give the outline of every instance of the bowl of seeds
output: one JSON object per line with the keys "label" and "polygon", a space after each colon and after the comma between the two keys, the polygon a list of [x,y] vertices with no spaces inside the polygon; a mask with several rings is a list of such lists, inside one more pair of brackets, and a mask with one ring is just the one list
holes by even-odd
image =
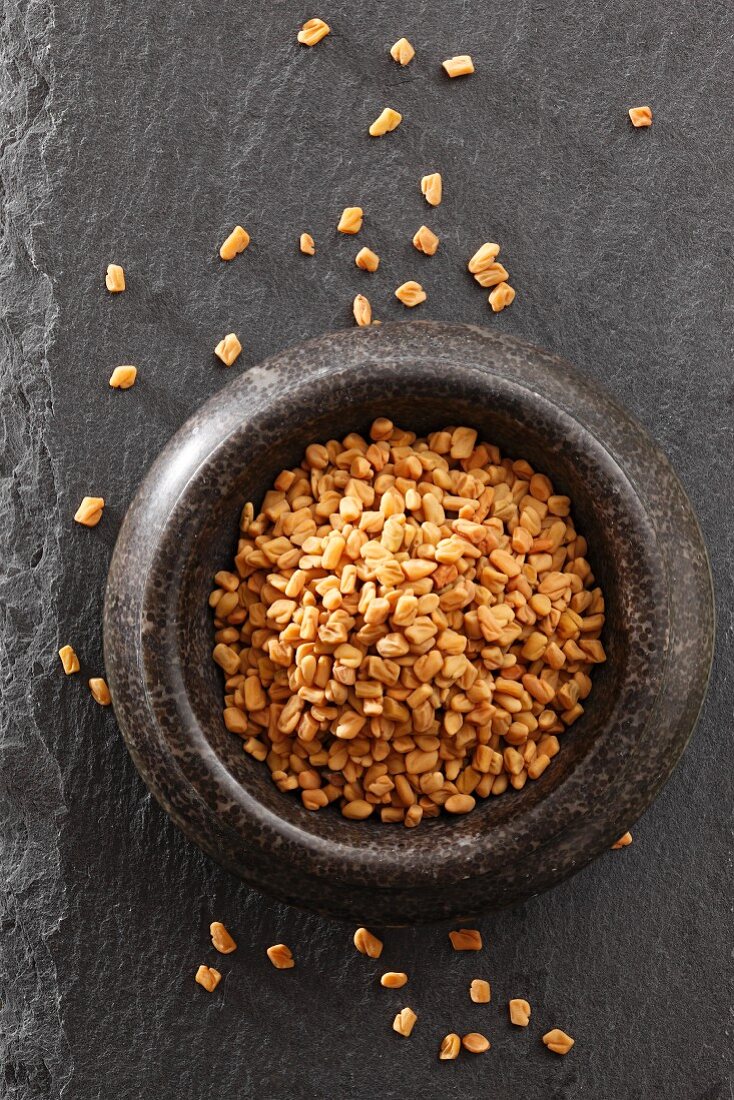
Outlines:
{"label": "bowl of seeds", "polygon": [[111,563],[105,605],[105,658],[113,705],[134,762],[157,799],[188,836],[235,875],[278,898],[334,916],[386,924],[449,918],[505,906],[552,886],[603,852],[639,817],[668,777],[692,732],[705,690],[712,653],[713,601],[706,553],[693,511],[667,460],[633,419],[562,361],[519,341],[471,326],[408,322],[328,335],[278,355],[241,376],[203,406],[164,448],[128,510]]}

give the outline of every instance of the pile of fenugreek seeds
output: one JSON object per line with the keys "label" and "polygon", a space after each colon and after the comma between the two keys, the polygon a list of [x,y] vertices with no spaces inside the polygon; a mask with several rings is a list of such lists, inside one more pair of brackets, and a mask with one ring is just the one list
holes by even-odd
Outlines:
{"label": "pile of fenugreek seeds", "polygon": [[217,572],[210,600],[216,629],[213,657],[225,673],[224,725],[242,738],[244,750],[267,765],[279,789],[298,792],[305,808],[315,811],[337,801],[345,818],[360,820],[377,813],[383,822],[416,826],[425,817],[469,812],[475,801],[541,777],[559,750],[558,736],[582,715],[593,665],[606,660],[601,638],[605,601],[586,558],[587,546],[570,519],[570,500],[525,461],[505,459],[471,427],[452,426],[421,439],[381,417],[372,424],[368,440],[356,433],[307,447],[301,466],[280,472],[257,513],[252,502],[243,507],[234,571]]}

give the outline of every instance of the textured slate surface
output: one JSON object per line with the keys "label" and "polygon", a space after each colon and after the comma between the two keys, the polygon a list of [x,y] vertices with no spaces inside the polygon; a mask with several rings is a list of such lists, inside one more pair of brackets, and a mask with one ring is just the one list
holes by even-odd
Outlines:
{"label": "textured slate surface", "polygon": [[[732,77],[730,8],[722,2],[512,4],[333,2],[317,12],[286,3],[118,5],[88,0],[4,0],[0,22],[2,370],[0,396],[4,425],[0,495],[2,755],[1,1094],[10,1100],[227,1096],[287,1098],[456,1097],[722,1100],[732,1095],[731,978],[732,413],[732,135],[727,113]],[[643,421],[671,456],[697,508],[711,549],[719,602],[719,647],[711,690],[696,736],[670,784],[636,829],[634,847],[605,857],[555,892],[481,923],[488,949],[479,957],[453,955],[443,928],[388,932],[380,964],[355,955],[350,929],[282,908],[238,885],[184,841],[149,798],[126,756],[111,712],[98,709],[78,678],[62,679],[54,651],[66,640],[78,647],[85,677],[101,671],[100,606],[106,566],[120,519],[143,471],[175,428],[229,376],[210,353],[220,335],[237,330],[245,349],[233,373],[304,337],[349,324],[352,294],[366,288],[379,318],[402,316],[391,290],[406,278],[420,278],[430,294],[422,316],[485,323],[533,340],[599,378]],[[464,258],[484,239],[498,239],[519,297],[496,319],[463,269]],[[242,946],[221,965],[226,979],[212,998],[191,983],[196,964],[215,961],[205,930],[213,917],[226,921]],[[436,1043],[450,1029],[486,1031],[494,1046],[486,1056],[440,1065]],[[236,219],[253,233],[252,248],[231,265],[219,264],[215,247]],[[108,498],[104,522],[92,532],[73,526],[70,515],[85,492]],[[298,23],[315,13],[331,21],[335,33],[310,52],[293,42]],[[537,1039],[546,1025],[566,1028],[578,1041],[566,1060],[547,1055]],[[466,50],[476,58],[476,77],[449,83],[438,68],[443,57]],[[358,243],[333,232],[339,210],[362,204],[368,216]],[[433,168],[444,172],[445,203],[431,212],[419,194],[419,176]],[[404,111],[404,126],[377,143],[365,127],[388,104]],[[536,1012],[527,1034],[510,1031],[503,1002],[526,995]],[[424,220],[443,238],[436,258],[419,257],[408,242]],[[298,969],[276,974],[262,950],[279,939],[292,944]],[[128,394],[106,388],[111,366],[136,362],[141,380]],[[113,299],[101,287],[109,260],[125,264],[130,290]],[[393,1013],[407,1002],[420,1014],[410,1041],[389,1031]],[[409,70],[397,69],[385,50],[405,33],[419,53]],[[392,994],[376,985],[383,964],[412,974],[407,989]],[[649,101],[656,114],[651,131],[632,131],[625,108]],[[465,990],[475,975],[491,978],[493,1004],[472,1006]],[[384,257],[378,275],[362,274],[351,261],[362,243]],[[313,232],[320,252],[303,259],[294,245],[301,230]]]}

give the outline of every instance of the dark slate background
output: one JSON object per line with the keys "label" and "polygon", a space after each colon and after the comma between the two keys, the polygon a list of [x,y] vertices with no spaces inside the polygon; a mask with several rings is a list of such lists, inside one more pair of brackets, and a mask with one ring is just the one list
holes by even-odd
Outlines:
{"label": "dark slate background", "polygon": [[[4,0],[0,22],[0,137],[3,463],[0,491],[2,756],[1,1095],[11,1100],[121,1098],[459,1098],[731,1100],[731,992],[732,404],[732,13],[725,0],[476,3],[330,0],[323,6],[193,0],[160,5],[83,0]],[[632,409],[671,456],[698,510],[712,555],[719,605],[718,654],[704,718],[671,782],[636,828],[633,848],[609,854],[553,893],[481,922],[487,950],[479,957],[451,953],[445,926],[386,932],[383,960],[373,964],[351,948],[352,929],[274,904],[228,877],[182,838],[147,794],[128,758],[111,713],[92,702],[83,680],[102,671],[100,615],[106,569],[120,521],[143,472],[172,433],[204,399],[261,358],[307,337],[349,325],[352,295],[365,290],[383,320],[406,316],[391,291],[406,278],[419,278],[429,293],[419,316],[487,324],[565,355]],[[518,294],[514,307],[495,318],[464,268],[466,258],[484,239],[498,240]],[[223,919],[241,944],[214,997],[193,986],[198,963],[221,965],[207,941],[209,920]],[[494,1044],[488,1055],[439,1064],[437,1042],[451,1029],[484,1031]],[[237,220],[252,233],[252,247],[232,264],[219,263],[216,247]],[[330,21],[334,33],[312,51],[295,45],[297,26],[315,13]],[[107,498],[104,521],[90,532],[70,518],[86,492]],[[565,1060],[546,1053],[538,1037],[553,1024],[569,1030],[578,1044]],[[404,112],[403,127],[377,143],[365,129],[386,104]],[[235,329],[245,350],[230,373],[210,354],[215,341]],[[535,1014],[527,1032],[510,1030],[504,1004],[515,994],[529,998]],[[367,221],[358,241],[334,233],[344,205],[363,205]],[[297,969],[277,974],[264,957],[264,946],[282,939],[295,949]],[[441,251],[430,260],[411,249],[411,234],[424,221],[441,234]],[[422,173],[443,171],[445,202],[431,212],[418,191]],[[107,389],[111,367],[129,361],[139,366],[139,383],[127,394]],[[439,61],[470,51],[478,74],[449,83]],[[55,650],[69,640],[79,651],[84,677],[63,678]],[[392,1015],[407,1002],[420,1016],[410,1041],[391,1033]],[[124,264],[129,290],[113,298],[102,289],[106,263]],[[391,62],[387,47],[405,33],[418,55],[406,71]],[[376,976],[385,968],[406,969],[412,980],[403,992],[382,990]],[[475,975],[492,980],[493,1004],[472,1006],[466,988]],[[359,272],[351,261],[363,243],[383,256],[378,275]],[[633,131],[626,109],[643,102],[655,109],[652,130]],[[300,257],[295,242],[304,229],[318,241],[315,259]]]}

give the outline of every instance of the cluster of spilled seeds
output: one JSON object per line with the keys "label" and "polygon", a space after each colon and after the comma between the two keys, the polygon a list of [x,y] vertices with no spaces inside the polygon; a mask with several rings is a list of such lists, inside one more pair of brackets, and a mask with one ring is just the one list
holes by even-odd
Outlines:
{"label": "cluster of spilled seeds", "polygon": [[280,790],[298,792],[305,808],[315,811],[335,801],[345,817],[358,820],[372,816],[413,827],[426,817],[471,811],[476,801],[540,778],[560,749],[558,737],[583,714],[593,665],[606,660],[600,635],[604,622],[604,599],[586,558],[587,546],[570,519],[571,501],[525,461],[505,459],[470,427],[450,427],[421,439],[381,417],[373,423],[368,440],[357,434],[307,447],[301,466],[280,472],[257,514],[252,502],[244,506],[234,570],[218,572],[210,599],[216,630],[213,658],[225,673],[224,723],[255,759],[266,762]]}

